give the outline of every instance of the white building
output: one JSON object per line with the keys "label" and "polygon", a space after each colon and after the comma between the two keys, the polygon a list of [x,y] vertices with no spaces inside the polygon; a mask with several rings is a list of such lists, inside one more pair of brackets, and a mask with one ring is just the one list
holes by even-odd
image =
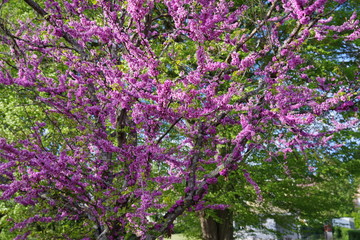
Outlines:
{"label": "white building", "polygon": [[265,227],[261,229],[252,227],[248,227],[243,231],[238,231],[236,234],[236,239],[239,240],[279,240],[279,239],[274,232],[279,232],[283,234],[283,235],[280,240],[296,240],[301,239],[301,235],[298,232],[296,228],[292,231],[286,230],[277,224],[276,223],[273,219],[266,219],[266,222],[262,225]]}

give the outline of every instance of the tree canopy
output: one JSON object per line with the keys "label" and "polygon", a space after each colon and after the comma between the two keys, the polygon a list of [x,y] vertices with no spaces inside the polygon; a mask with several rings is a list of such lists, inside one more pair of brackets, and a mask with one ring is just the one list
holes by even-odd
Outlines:
{"label": "tree canopy", "polygon": [[[282,178],[289,175],[288,168],[303,173],[305,168],[321,171],[336,171],[336,164],[327,166],[327,159],[296,158],[297,154],[306,156],[320,148],[330,153],[350,143],[352,134],[342,144],[334,141],[341,131],[356,132],[359,126],[358,107],[360,98],[359,89],[359,21],[355,11],[348,14],[356,5],[355,1],[337,0],[271,0],[267,1],[215,0],[94,0],[82,1],[32,0],[14,1],[10,0],[1,2],[0,29],[0,110],[0,181],[1,199],[21,204],[26,211],[22,219],[14,219],[13,229],[19,233],[18,239],[29,237],[42,238],[33,230],[35,226],[47,226],[47,234],[70,239],[151,239],[171,235],[174,221],[186,211],[201,211],[205,209],[227,209],[230,203],[212,204],[207,196],[216,183],[228,177],[236,181],[249,183],[257,194],[259,203],[270,194],[265,189],[272,184],[285,188],[287,184],[296,184],[289,179],[278,182],[267,182],[268,170]],[[79,227],[73,232],[51,233],[51,227],[58,222]],[[263,172],[265,178],[253,177],[256,171]],[[309,183],[317,179],[309,173]],[[265,184],[264,190],[257,182]],[[279,169],[278,160],[283,168]]]}

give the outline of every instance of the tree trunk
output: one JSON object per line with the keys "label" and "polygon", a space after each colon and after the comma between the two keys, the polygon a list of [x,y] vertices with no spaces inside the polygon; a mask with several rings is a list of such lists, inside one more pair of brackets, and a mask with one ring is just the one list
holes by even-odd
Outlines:
{"label": "tree trunk", "polygon": [[[206,215],[205,212],[201,212],[200,215],[200,219],[202,231],[203,239],[206,240],[234,240],[233,233],[234,229],[233,228],[233,224],[232,213],[230,210],[226,209],[227,210],[215,210],[216,217],[214,217]],[[216,219],[214,218],[218,219],[220,221],[214,220]]]}

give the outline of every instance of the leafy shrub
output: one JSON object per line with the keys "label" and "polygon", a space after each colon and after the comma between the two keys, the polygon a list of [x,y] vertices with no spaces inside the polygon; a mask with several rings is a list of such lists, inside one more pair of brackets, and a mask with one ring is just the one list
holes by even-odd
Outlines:
{"label": "leafy shrub", "polygon": [[360,240],[360,230],[349,230],[348,232],[349,240]]}

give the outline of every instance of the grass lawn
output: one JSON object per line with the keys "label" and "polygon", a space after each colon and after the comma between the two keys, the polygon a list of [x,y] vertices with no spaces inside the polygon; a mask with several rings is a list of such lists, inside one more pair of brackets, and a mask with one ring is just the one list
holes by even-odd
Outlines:
{"label": "grass lawn", "polygon": [[164,238],[164,240],[171,240],[169,239],[174,240],[186,240],[186,238],[181,234],[175,234],[170,237],[172,238]]}

